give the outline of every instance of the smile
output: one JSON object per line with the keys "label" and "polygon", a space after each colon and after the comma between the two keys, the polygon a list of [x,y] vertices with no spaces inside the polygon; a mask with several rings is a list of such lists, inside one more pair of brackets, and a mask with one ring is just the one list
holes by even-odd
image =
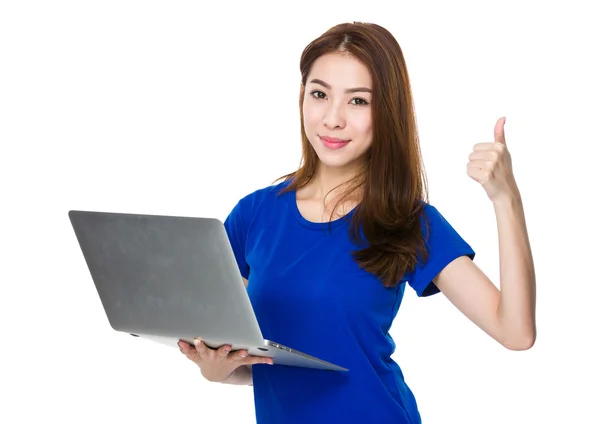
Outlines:
{"label": "smile", "polygon": [[333,137],[319,136],[324,146],[330,149],[339,149],[346,146],[351,140],[345,140]]}

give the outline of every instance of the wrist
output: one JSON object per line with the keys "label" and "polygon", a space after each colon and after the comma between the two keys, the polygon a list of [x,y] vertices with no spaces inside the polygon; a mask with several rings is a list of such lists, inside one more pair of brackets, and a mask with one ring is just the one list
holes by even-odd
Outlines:
{"label": "wrist", "polygon": [[506,193],[499,196],[495,199],[493,201],[494,208],[498,209],[502,209],[511,208],[522,206],[522,199],[519,190],[515,186],[515,188]]}
{"label": "wrist", "polygon": [[222,384],[239,385],[252,385],[252,371],[250,365],[242,365],[237,368],[230,374],[228,378],[221,382]]}

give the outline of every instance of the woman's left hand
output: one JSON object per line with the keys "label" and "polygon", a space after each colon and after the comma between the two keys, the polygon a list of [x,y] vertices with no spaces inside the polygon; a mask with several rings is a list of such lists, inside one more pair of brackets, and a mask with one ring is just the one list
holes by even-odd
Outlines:
{"label": "woman's left hand", "polygon": [[494,142],[480,143],[474,145],[473,150],[469,157],[469,162],[467,165],[467,175],[481,184],[492,202],[496,202],[504,198],[513,196],[518,193],[516,182],[513,174],[511,157],[506,145],[504,126],[507,118],[503,117],[497,121],[494,130]]}

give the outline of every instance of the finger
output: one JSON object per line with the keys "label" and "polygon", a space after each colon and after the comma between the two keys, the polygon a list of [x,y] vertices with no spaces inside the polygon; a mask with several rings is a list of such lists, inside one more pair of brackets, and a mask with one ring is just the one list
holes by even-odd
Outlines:
{"label": "finger", "polygon": [[486,182],[489,178],[489,173],[488,171],[475,166],[467,166],[467,173],[469,177],[478,182],[482,184]]}
{"label": "finger", "polygon": [[239,351],[232,353],[229,356],[230,359],[237,361],[242,360],[248,357],[249,355],[247,351],[245,350],[239,350]]}
{"label": "finger", "polygon": [[231,350],[231,346],[227,345],[224,345],[217,350],[217,356],[221,357],[222,358],[226,358]]}
{"label": "finger", "polygon": [[506,143],[504,127],[506,121],[506,117],[501,117],[497,122],[494,129],[494,139],[496,143],[499,143],[503,145],[506,145]]}
{"label": "finger", "polygon": [[180,340],[177,343],[178,346],[181,352],[185,354],[191,351],[195,351],[195,347],[184,341]]}
{"label": "finger", "polygon": [[482,143],[478,143],[473,146],[473,151],[497,151],[495,152],[501,153],[507,149],[506,145],[501,143],[495,142],[484,142]]}
{"label": "finger", "polygon": [[200,356],[201,358],[207,356],[209,352],[208,353],[208,349],[202,340],[195,338],[194,341],[194,345],[197,352]]}
{"label": "finger", "polygon": [[180,348],[180,351],[190,360],[194,362],[201,360],[201,358],[195,347],[185,342],[179,342],[178,344]]}
{"label": "finger", "polygon": [[493,162],[485,160],[472,160],[467,164],[468,168],[474,169],[485,170],[491,169],[493,166]]}
{"label": "finger", "polygon": [[472,152],[469,156],[469,160],[476,160],[493,161],[498,159],[499,158],[499,154],[497,151],[493,150],[492,151],[488,150],[480,150]]}
{"label": "finger", "polygon": [[268,364],[273,365],[273,358],[254,356],[248,356],[248,357],[242,360],[245,365],[264,364]]}

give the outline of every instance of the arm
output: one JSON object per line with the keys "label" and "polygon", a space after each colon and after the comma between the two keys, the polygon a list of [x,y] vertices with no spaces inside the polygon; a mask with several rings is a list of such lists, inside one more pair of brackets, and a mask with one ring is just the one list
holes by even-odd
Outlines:
{"label": "arm", "polygon": [[458,258],[445,267],[434,280],[437,287],[462,313],[488,334],[508,349],[515,350],[527,350],[534,344],[536,337],[535,306],[535,275],[533,261],[527,233],[523,207],[520,196],[514,196],[494,203],[496,214],[499,239],[500,283],[500,291],[474,262],[465,256]]}
{"label": "arm", "polygon": [[536,338],[535,306],[536,300],[536,281],[533,260],[528,237],[522,201],[512,170],[511,158],[507,148],[504,130],[505,117],[497,121],[494,131],[495,143],[480,143],[475,145],[467,167],[468,175],[483,186],[489,198],[493,202],[497,223],[499,247],[500,277],[500,291],[488,278],[469,258],[463,256],[448,264],[433,281],[437,286],[459,310],[496,340],[509,349],[514,350],[526,350],[533,346]]}

